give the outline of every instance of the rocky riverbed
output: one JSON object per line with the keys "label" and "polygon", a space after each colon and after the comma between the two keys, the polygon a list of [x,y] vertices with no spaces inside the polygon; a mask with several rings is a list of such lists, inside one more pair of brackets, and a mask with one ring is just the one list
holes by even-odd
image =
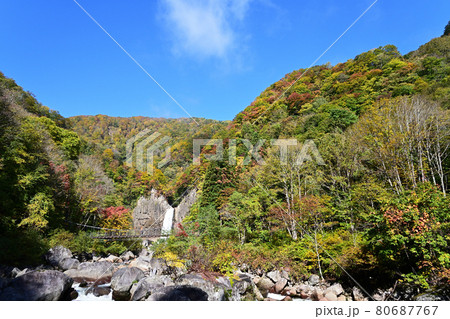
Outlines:
{"label": "rocky riverbed", "polygon": [[[129,251],[119,256],[109,256],[105,258],[93,257],[86,254],[74,258],[73,254],[66,248],[59,246],[51,249],[46,255],[46,264],[33,269],[22,269],[7,267],[0,267],[0,300],[113,300],[152,301],[168,300],[187,301],[238,301],[242,300],[277,301],[302,300],[319,301],[357,301],[370,300],[358,287],[343,288],[341,284],[321,281],[317,275],[312,275],[308,280],[301,282],[294,282],[286,270],[274,270],[266,273],[236,272],[232,277],[206,275],[198,273],[188,273],[185,269],[168,266],[164,260],[153,257],[151,252],[145,249],[136,255]],[[378,290],[371,293],[374,300],[391,300],[406,299],[392,289],[386,290]],[[408,299],[423,300],[447,300],[440,292],[428,292]]]}

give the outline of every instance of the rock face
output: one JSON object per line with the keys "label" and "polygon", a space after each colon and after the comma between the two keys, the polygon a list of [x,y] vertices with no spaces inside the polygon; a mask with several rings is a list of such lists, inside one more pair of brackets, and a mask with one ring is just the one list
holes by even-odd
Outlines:
{"label": "rock face", "polygon": [[130,290],[133,284],[144,278],[144,272],[138,268],[132,267],[128,268],[122,268],[118,270],[112,275],[111,282],[111,287],[113,291],[113,299],[118,300],[129,300],[131,295]]}
{"label": "rock face", "polygon": [[143,197],[139,199],[136,207],[133,211],[133,219],[134,229],[138,230],[148,228],[151,226],[156,228],[161,229],[166,211],[172,207],[168,203],[164,196],[159,196],[156,191],[152,189],[150,198],[147,199]]}
{"label": "rock face", "polygon": [[189,191],[189,192],[182,200],[180,204],[175,208],[174,219],[174,225],[175,225],[182,222],[183,220],[188,214],[192,205],[196,202],[197,198],[197,189],[193,189]]}
{"label": "rock face", "polygon": [[33,271],[25,274],[10,281],[8,285],[3,289],[0,295],[0,300],[9,301],[46,301],[69,300],[73,280],[69,277],[61,272],[54,270],[46,270],[44,271]]}
{"label": "rock face", "polygon": [[85,281],[89,282],[93,282],[97,281],[98,284],[105,282],[109,282],[110,279],[113,273],[114,267],[112,263],[105,261],[100,261],[98,262],[85,262],[80,264],[77,269],[70,269],[64,272],[64,273],[78,282],[82,282]]}

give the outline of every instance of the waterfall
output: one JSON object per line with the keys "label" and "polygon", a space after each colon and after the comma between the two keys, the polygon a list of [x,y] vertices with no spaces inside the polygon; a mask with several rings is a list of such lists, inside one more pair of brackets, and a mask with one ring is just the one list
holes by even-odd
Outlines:
{"label": "waterfall", "polygon": [[173,220],[174,214],[174,208],[170,208],[166,210],[162,226],[161,231],[161,236],[165,236],[169,235],[172,229]]}

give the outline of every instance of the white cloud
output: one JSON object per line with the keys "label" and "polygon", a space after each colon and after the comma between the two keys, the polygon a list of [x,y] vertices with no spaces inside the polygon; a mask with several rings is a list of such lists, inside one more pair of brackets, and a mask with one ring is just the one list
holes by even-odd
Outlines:
{"label": "white cloud", "polygon": [[162,0],[164,12],[163,15],[166,26],[173,36],[173,40],[174,48],[177,52],[192,55],[200,58],[209,57],[225,58],[236,46],[240,42],[240,37],[238,33],[233,27],[239,22],[243,21],[248,10],[249,6],[250,0]]}

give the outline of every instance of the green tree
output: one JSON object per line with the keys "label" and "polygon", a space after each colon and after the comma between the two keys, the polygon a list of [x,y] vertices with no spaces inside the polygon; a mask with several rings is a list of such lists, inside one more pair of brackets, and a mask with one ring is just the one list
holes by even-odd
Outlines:
{"label": "green tree", "polygon": [[445,26],[443,35],[441,36],[446,36],[450,34],[450,21],[449,21],[446,26]]}

